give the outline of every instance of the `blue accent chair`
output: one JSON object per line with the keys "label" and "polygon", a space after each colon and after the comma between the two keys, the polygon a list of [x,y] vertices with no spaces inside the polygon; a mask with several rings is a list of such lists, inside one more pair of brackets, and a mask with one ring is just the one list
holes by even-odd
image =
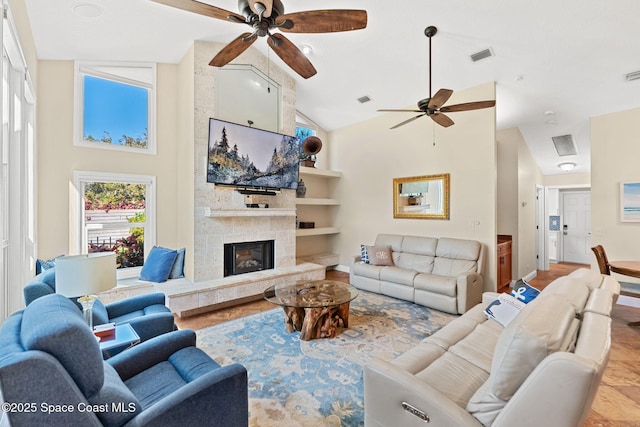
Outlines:
{"label": "blue accent chair", "polygon": [[248,427],[248,394],[246,369],[240,364],[221,366],[196,346],[196,336],[192,330],[180,330],[153,338],[103,362],[98,342],[84,321],[82,314],[70,300],[58,294],[40,297],[23,310],[13,314],[5,320],[0,329],[0,401],[5,402],[20,402],[24,404],[21,409],[4,413],[12,427],[31,426],[185,426],[198,425]]}
{"label": "blue accent chair", "polygon": [[[164,333],[177,330],[174,320],[174,316],[165,304],[165,295],[160,292],[132,297],[105,305],[98,300],[94,303],[93,312],[93,325],[108,323],[129,323],[140,337],[142,342]],[[33,301],[43,296],[55,293],[55,267],[36,276],[24,287],[23,292],[26,306],[30,305]],[[73,297],[72,301],[81,309]]]}

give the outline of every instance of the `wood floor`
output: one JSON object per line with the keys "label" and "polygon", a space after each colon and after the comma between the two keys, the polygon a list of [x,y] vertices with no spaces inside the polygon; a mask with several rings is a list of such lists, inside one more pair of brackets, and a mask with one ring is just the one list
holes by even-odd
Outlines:
{"label": "wood floor", "polygon": [[[640,320],[640,308],[620,305],[615,305],[612,314],[612,349],[607,367],[590,415],[584,425],[586,427],[640,427],[640,327],[628,327],[627,322]],[[176,324],[181,328],[198,329],[266,310],[274,308],[274,305],[263,300],[248,303],[184,319],[176,318]],[[563,276],[580,267],[587,267],[579,264],[561,263],[551,265],[551,271],[538,271],[537,277],[530,281],[531,285],[541,289],[558,277]],[[336,271],[327,271],[327,279],[348,282],[348,274]]]}

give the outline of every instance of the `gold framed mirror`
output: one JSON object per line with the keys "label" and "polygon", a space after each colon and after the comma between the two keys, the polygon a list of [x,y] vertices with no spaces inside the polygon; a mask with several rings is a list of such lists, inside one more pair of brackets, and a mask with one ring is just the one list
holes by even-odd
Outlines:
{"label": "gold framed mirror", "polygon": [[394,218],[431,219],[449,219],[449,202],[450,174],[446,174],[430,175],[400,178],[393,178],[393,202]]}

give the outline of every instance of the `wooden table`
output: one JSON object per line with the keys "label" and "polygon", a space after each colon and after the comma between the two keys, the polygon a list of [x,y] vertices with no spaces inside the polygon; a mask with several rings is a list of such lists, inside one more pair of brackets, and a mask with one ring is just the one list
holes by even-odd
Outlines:
{"label": "wooden table", "polygon": [[640,278],[640,261],[614,261],[608,263],[610,271],[613,272],[631,277]]}
{"label": "wooden table", "polygon": [[264,298],[268,301],[283,307],[287,332],[300,331],[300,339],[306,341],[316,338],[331,338],[336,336],[338,327],[348,327],[348,323],[350,302],[358,296],[358,290],[352,286],[346,283],[328,280],[318,280],[306,281],[302,280],[294,283],[284,283],[271,286],[264,291]]}

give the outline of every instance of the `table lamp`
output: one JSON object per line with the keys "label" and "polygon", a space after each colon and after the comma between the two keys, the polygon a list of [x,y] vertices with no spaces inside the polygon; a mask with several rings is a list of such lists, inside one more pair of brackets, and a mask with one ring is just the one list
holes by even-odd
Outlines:
{"label": "table lamp", "polygon": [[116,287],[116,264],[114,252],[100,252],[96,253],[60,257],[56,261],[55,272],[56,292],[69,298],[78,297],[78,302],[83,306],[83,315],[90,328],[92,328],[92,310],[94,302],[97,298],[96,294]]}

